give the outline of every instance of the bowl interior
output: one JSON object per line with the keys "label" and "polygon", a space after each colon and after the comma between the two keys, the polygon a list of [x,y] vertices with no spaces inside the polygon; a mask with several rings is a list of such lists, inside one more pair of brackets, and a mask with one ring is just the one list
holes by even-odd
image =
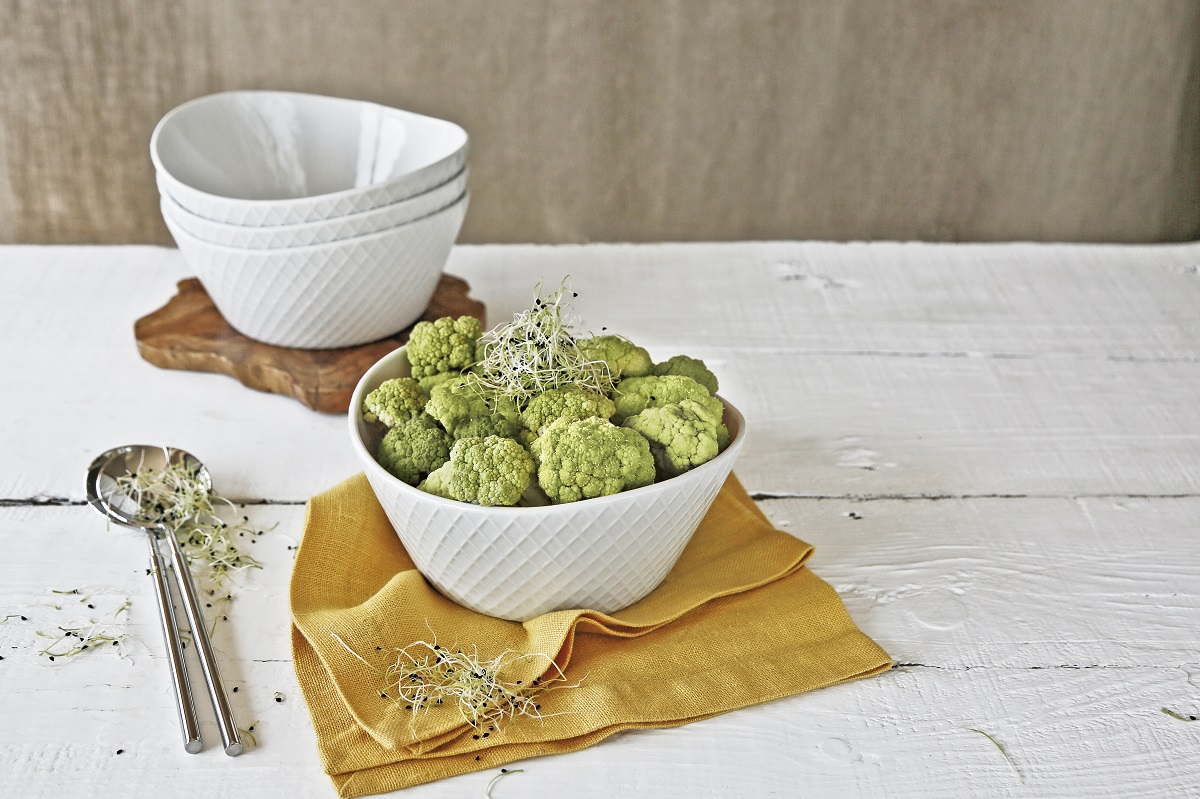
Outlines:
{"label": "bowl interior", "polygon": [[[388,379],[410,375],[411,371],[403,346],[384,357],[368,370],[360,380],[352,396],[349,411],[352,440],[356,450],[365,463],[374,464],[376,453],[384,432],[379,425],[366,423],[360,410],[367,394]],[[696,468],[719,467],[718,461],[736,458],[744,439],[744,419],[739,411],[722,398],[725,409],[723,420],[730,431],[730,444],[717,458]],[[459,504],[418,490],[391,475],[380,467],[376,467],[379,475],[403,493],[414,492],[424,500],[440,504]],[[590,506],[631,497],[641,492],[659,490],[670,480],[645,487],[585,501]],[[565,509],[581,503],[538,507],[488,508],[487,511],[541,513]]]}
{"label": "bowl interior", "polygon": [[450,157],[466,146],[466,132],[454,123],[362,101],[295,93],[248,91],[215,94],[185,103],[164,116],[152,135],[151,150],[155,166],[188,186],[217,196],[248,200],[283,200],[330,194],[394,180]]}

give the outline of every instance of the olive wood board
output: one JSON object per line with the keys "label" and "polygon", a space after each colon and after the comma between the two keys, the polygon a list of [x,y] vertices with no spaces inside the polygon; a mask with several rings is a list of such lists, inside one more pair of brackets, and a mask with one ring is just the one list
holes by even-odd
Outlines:
{"label": "olive wood board", "polygon": [[[359,346],[331,349],[295,349],[270,345],[250,339],[233,329],[224,319],[197,278],[188,278],[177,283],[177,293],[162,307],[136,321],[134,329],[138,350],[143,359],[160,368],[226,374],[252,389],[293,397],[309,408],[326,413],[346,412],[356,382],[375,362],[407,341],[412,325],[387,338]],[[472,315],[485,322],[485,304],[469,297],[470,286],[461,278],[443,274],[429,305],[420,321],[449,316]]]}

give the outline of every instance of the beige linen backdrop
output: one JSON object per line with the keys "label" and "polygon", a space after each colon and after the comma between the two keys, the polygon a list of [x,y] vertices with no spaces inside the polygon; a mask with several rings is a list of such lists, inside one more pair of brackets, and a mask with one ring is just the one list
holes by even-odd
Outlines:
{"label": "beige linen backdrop", "polygon": [[1200,228],[1200,0],[465,0],[326,2],[310,0],[0,0],[0,242],[171,242],[159,216],[147,143],[155,121],[172,106],[199,95],[235,88],[277,88],[362,98],[456,120],[471,133],[473,201],[462,242],[568,242],[823,238],[848,239],[1155,241],[1195,239]]}

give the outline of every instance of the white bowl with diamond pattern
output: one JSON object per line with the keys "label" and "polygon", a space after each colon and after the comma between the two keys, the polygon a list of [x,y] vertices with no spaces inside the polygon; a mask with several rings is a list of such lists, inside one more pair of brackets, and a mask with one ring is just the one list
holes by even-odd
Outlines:
{"label": "white bowl with diamond pattern", "polygon": [[292,92],[260,91],[230,91],[197,98],[172,109],[158,122],[151,136],[150,153],[159,179],[174,200],[194,214],[214,221],[247,226],[275,226],[335,218],[394,203],[437,187],[459,172],[466,163],[468,136],[462,128],[452,122],[368,102]]}
{"label": "white bowl with diamond pattern", "polygon": [[431,190],[398,202],[354,214],[298,224],[257,227],[227,224],[196,216],[174,200],[163,182],[159,181],[161,213],[182,229],[197,238],[215,244],[246,249],[278,249],[319,244],[377,232],[416,220],[448,206],[462,196],[466,189],[469,171],[466,167],[450,180]]}
{"label": "white bowl with diamond pattern", "polygon": [[268,250],[239,249],[212,244],[193,237],[167,218],[167,224],[184,257],[227,322],[240,333],[261,342],[286,347],[319,349],[352,346],[378,340],[397,332],[422,316],[435,290],[466,212],[469,197],[466,193],[455,204],[418,220],[376,233],[313,246]]}
{"label": "white bowl with diamond pattern", "polygon": [[730,473],[745,439],[745,418],[726,401],[725,420],[731,434],[731,444],[713,460],[675,478],[610,496],[542,507],[485,507],[444,499],[416,489],[388,473],[374,458],[383,431],[362,419],[363,398],[385,380],[411,374],[403,346],[377,362],[356,385],[348,414],[350,439],[375,494],[418,570],[446,597],[476,612],[521,622],[549,612],[579,608],[611,613],[633,604],[658,587],[674,565]]}

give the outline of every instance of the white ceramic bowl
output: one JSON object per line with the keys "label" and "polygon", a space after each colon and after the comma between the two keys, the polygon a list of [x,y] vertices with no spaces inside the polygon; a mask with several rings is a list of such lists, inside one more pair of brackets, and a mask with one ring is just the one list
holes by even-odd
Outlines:
{"label": "white ceramic bowl", "polygon": [[214,244],[247,249],[279,249],[317,244],[370,234],[411,222],[446,207],[461,197],[466,189],[469,171],[465,167],[459,174],[440,186],[405,200],[353,214],[329,219],[288,225],[253,227],[216,222],[193,214],[172,199],[164,183],[160,181],[160,207],[164,218],[168,217],[180,228],[197,238]]}
{"label": "white ceramic bowl", "polygon": [[677,477],[648,486],[605,497],[543,507],[483,507],[440,498],[421,491],[392,476],[374,460],[381,431],[363,421],[361,411],[364,396],[387,379],[411,374],[403,346],[380,360],[367,371],[354,390],[348,415],[350,438],[376,496],[420,573],[448,598],[477,612],[521,622],[550,611],[583,608],[611,613],[633,604],[656,588],[672,568],[729,475],[745,439],[745,421],[739,412],[726,401],[725,421],[731,432],[731,444],[717,458]]}
{"label": "white ceramic bowl", "polygon": [[445,183],[465,166],[468,136],[462,128],[451,122],[363,101],[296,93],[265,91],[232,91],[201,97],[178,106],[163,117],[152,132],[150,151],[158,176],[176,202],[198,216],[225,223],[252,226],[285,225],[343,216],[403,200]]}
{"label": "white ceramic bowl", "polygon": [[278,250],[237,249],[208,243],[189,235],[169,219],[165,219],[185,259],[208,292],[220,313],[233,328],[253,339],[278,346],[301,348],[328,348],[352,346],[378,340],[403,329],[423,314],[434,292],[466,212],[468,194],[456,203],[424,218],[380,232],[324,244]]}

